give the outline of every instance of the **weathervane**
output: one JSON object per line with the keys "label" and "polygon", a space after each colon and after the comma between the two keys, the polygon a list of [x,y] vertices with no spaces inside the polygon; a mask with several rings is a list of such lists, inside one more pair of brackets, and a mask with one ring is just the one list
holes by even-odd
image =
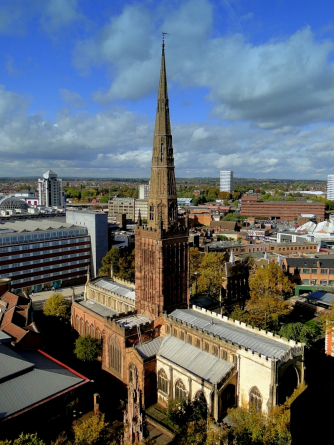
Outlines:
{"label": "weathervane", "polygon": [[165,43],[164,44],[165,35],[171,35],[169,33],[163,32],[162,33],[162,45],[164,49]]}

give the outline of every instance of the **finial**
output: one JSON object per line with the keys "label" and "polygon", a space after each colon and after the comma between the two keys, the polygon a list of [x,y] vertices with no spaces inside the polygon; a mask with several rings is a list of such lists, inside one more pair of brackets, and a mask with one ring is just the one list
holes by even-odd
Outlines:
{"label": "finial", "polygon": [[165,35],[170,35],[169,33],[163,32],[162,33],[162,47],[164,51],[165,45],[165,41],[164,43]]}

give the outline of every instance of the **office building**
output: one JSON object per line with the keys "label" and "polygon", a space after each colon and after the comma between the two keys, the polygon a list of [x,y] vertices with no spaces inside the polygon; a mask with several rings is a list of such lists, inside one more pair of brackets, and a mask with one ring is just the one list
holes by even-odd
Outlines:
{"label": "office building", "polygon": [[225,192],[232,193],[233,191],[233,171],[220,171],[220,190],[221,192]]}
{"label": "office building", "polygon": [[11,278],[11,288],[18,293],[22,291],[28,292],[37,291],[47,288],[68,286],[85,283],[87,270],[90,265],[91,257],[91,248],[90,237],[86,227],[76,227],[71,224],[47,219],[17,220],[0,223],[0,278]]}
{"label": "office building", "polygon": [[128,220],[135,221],[136,216],[135,213],[135,199],[133,198],[115,198],[111,200],[110,200],[108,204],[108,215],[109,217],[113,217],[117,215],[118,214],[126,214],[127,221]]}
{"label": "office building", "polygon": [[334,200],[334,175],[328,175],[327,186],[327,199],[330,200]]}
{"label": "office building", "polygon": [[149,184],[139,185],[139,199],[143,200],[144,199],[148,199],[149,195],[150,186]]}
{"label": "office building", "polygon": [[91,243],[91,276],[94,277],[97,275],[98,271],[102,264],[102,260],[108,251],[108,216],[106,213],[90,211],[71,210],[66,212],[66,221],[68,224],[72,224],[76,226],[83,226],[87,228]]}
{"label": "office building", "polygon": [[51,170],[50,170],[43,174],[43,179],[38,179],[39,197],[40,205],[48,207],[58,207],[65,208],[66,204],[65,193],[62,189],[62,180],[57,178],[57,174]]}

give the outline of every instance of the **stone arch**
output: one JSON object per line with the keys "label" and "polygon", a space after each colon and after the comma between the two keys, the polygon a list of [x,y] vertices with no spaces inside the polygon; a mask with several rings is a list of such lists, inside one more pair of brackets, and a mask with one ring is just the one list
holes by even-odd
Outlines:
{"label": "stone arch", "polygon": [[160,369],[158,373],[158,389],[167,394],[169,393],[168,389],[169,385],[169,383],[167,375],[164,369]]}
{"label": "stone arch", "polygon": [[121,361],[122,357],[121,353],[121,349],[119,341],[116,335],[111,335],[113,336],[110,336],[108,341],[109,359],[109,368],[115,371],[120,374],[121,372]]}
{"label": "stone arch", "polygon": [[298,386],[299,382],[299,375],[297,370],[293,365],[289,365],[284,372],[278,387],[278,404],[283,404],[286,400],[286,398],[291,396],[295,388]]}
{"label": "stone arch", "polygon": [[235,385],[233,384],[228,384],[224,389],[220,396],[219,411],[219,417],[221,417],[226,413],[228,408],[232,408],[235,404]]}
{"label": "stone arch", "polygon": [[175,384],[175,399],[184,400],[188,399],[187,398],[187,393],[186,388],[182,380],[180,379],[178,379]]}
{"label": "stone arch", "polygon": [[259,412],[262,411],[262,405],[263,399],[261,393],[258,388],[257,386],[253,386],[250,391],[249,394],[249,407],[255,408],[254,409]]}
{"label": "stone arch", "polygon": [[95,332],[95,336],[97,340],[101,340],[101,338],[102,338],[100,329],[97,327]]}

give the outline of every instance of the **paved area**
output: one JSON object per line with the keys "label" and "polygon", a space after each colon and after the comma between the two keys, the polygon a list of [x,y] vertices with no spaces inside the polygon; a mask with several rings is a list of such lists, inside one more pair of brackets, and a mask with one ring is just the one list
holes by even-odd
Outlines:
{"label": "paved area", "polygon": [[173,438],[165,433],[157,427],[149,423],[149,421],[148,420],[147,427],[150,438],[154,439],[158,445],[163,445],[171,443],[173,440]]}
{"label": "paved area", "polygon": [[60,293],[66,298],[70,300],[74,290],[74,293],[75,297],[79,297],[84,290],[84,285],[80,285],[76,286],[57,289],[54,291],[46,291],[36,292],[32,295],[31,296],[34,310],[42,310],[44,305],[45,300],[52,296],[55,292],[59,292]]}

